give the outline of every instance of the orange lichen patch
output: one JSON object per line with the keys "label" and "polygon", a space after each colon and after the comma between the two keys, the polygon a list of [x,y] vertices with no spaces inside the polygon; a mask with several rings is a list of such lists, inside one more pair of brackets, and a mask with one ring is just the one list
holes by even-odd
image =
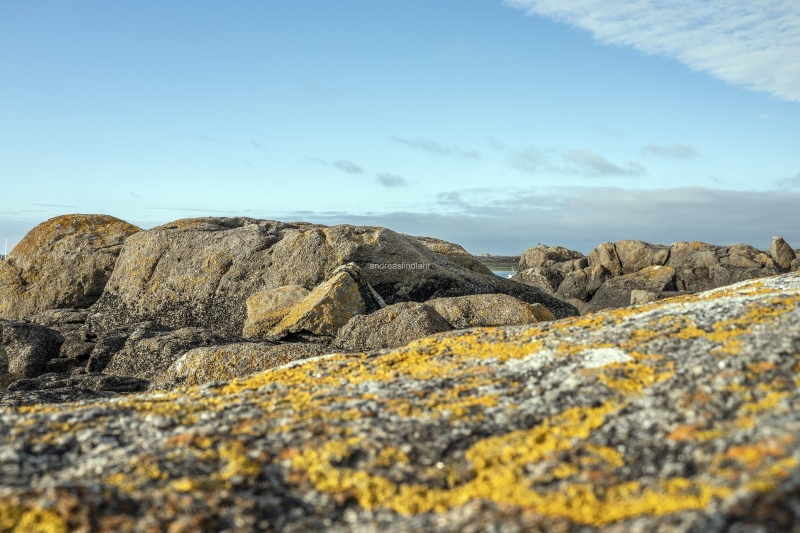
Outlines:
{"label": "orange lichen patch", "polygon": [[741,446],[734,446],[728,449],[725,457],[742,462],[751,470],[758,468],[764,461],[768,457],[778,457],[786,455],[785,445],[793,443],[795,438],[790,435],[787,435],[779,440],[767,440],[761,441],[753,445]]}
{"label": "orange lichen patch", "polygon": [[56,513],[50,510],[14,505],[6,505],[0,501],[0,532],[7,533],[66,533],[70,530],[64,520]]}
{"label": "orange lichen patch", "polygon": [[773,391],[767,393],[766,397],[759,401],[753,402],[746,402],[740,407],[739,412],[743,415],[757,414],[766,411],[775,411],[779,406],[782,399],[789,397],[790,393]]}
{"label": "orange lichen patch", "polygon": [[656,383],[664,381],[672,377],[674,373],[674,362],[667,363],[660,371],[650,366],[638,363],[630,362],[626,363],[612,363],[601,368],[597,373],[597,378],[610,388],[626,394],[638,392]]}

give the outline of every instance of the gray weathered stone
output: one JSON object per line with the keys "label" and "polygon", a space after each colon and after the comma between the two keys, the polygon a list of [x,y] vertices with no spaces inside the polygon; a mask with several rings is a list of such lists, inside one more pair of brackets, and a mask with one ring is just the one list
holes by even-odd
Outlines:
{"label": "gray weathered stone", "polygon": [[664,266],[669,258],[670,250],[668,246],[650,244],[639,240],[621,240],[614,243],[614,248],[621,265],[623,274],[629,274],[651,266]]}
{"label": "gray weathered stone", "polygon": [[672,298],[680,296],[687,296],[693,294],[693,293],[686,291],[668,291],[656,292],[645,290],[631,290],[630,305],[641,305],[658,301],[663,299]]}
{"label": "gray weathered stone", "polygon": [[519,271],[537,267],[550,267],[555,264],[580,259],[585,256],[580,252],[571,250],[558,246],[549,247],[540,243],[535,247],[529,249],[524,252],[520,258],[519,267]]}
{"label": "gray weathered stone", "polygon": [[558,288],[563,279],[563,275],[559,271],[544,267],[534,267],[528,269],[522,270],[516,273],[511,279],[518,282],[535,287],[549,294],[554,294]]}
{"label": "gray weathered stone", "polygon": [[770,248],[770,255],[777,265],[784,271],[788,271],[791,269],[792,263],[796,258],[796,255],[794,251],[781,236],[773,236]]}
{"label": "gray weathered stone", "polygon": [[0,262],[0,318],[11,319],[26,318],[38,312],[49,309],[69,307],[86,308],[97,300],[112,272],[122,245],[127,237],[139,231],[137,227],[107,215],[76,215],[58,216],[36,226],[15,246],[6,259]]}
{"label": "gray weathered stone", "polygon": [[354,351],[377,350],[403,346],[417,339],[452,329],[451,325],[434,309],[428,305],[414,302],[401,302],[367,315],[355,316],[343,327],[339,331],[333,345],[341,350]]}
{"label": "gray weathered stone", "polygon": [[265,339],[271,329],[278,325],[288,314],[294,306],[298,304],[307,297],[310,291],[297,285],[290,285],[253,293],[247,300],[247,316],[242,333],[245,338],[252,339]]}
{"label": "gray weathered stone", "polygon": [[51,359],[58,357],[60,348],[64,340],[57,332],[36,324],[25,322],[0,320],[0,389],[17,379],[35,377],[45,372],[47,363]]}
{"label": "gray weathered stone", "polygon": [[107,365],[102,369],[104,373],[119,376],[128,376],[150,380],[159,379],[180,356],[195,348],[219,345],[230,341],[223,337],[203,328],[182,328],[174,330],[152,322],[144,322],[132,327],[123,347],[112,355]]}
{"label": "gray weathered stone", "polygon": [[571,299],[576,299],[587,302],[605,282],[612,277],[611,273],[602,266],[598,265],[569,273],[563,280],[555,294],[556,297],[567,301]]}
{"label": "gray weathered stone", "polygon": [[674,268],[676,272],[677,289],[695,292],[712,289],[745,280],[775,275],[781,271],[770,256],[748,245],[738,244],[721,247],[698,242],[682,242],[671,244],[667,266]]}
{"label": "gray weathered stone", "polygon": [[614,276],[620,276],[624,273],[620,258],[613,243],[605,242],[592,250],[588,255],[590,267],[602,266]]}
{"label": "gray weathered stone", "polygon": [[455,328],[462,328],[530,324],[554,319],[551,313],[541,305],[527,303],[507,295],[499,294],[488,294],[457,297],[439,298],[431,300],[425,303],[433,308]]}
{"label": "gray weathered stone", "polygon": [[610,279],[601,286],[589,302],[588,310],[597,311],[602,309],[626,307],[631,304],[631,291],[636,290],[642,290],[659,293],[665,291],[676,291],[675,272],[673,268],[661,266],[652,266],[639,271]]}

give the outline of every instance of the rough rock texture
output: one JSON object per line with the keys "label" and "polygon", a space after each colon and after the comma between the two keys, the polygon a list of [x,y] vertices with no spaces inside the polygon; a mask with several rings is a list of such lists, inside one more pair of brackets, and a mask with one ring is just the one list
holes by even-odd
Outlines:
{"label": "rough rock texture", "polygon": [[144,392],[148,387],[150,381],[132,377],[108,375],[100,373],[94,374],[70,375],[51,373],[31,379],[22,379],[15,382],[6,389],[8,392],[15,391],[27,391],[61,389],[68,387],[96,391],[123,393]]}
{"label": "rough rock texture", "polygon": [[675,269],[678,289],[696,292],[723,286],[748,279],[770,276],[781,272],[770,256],[748,245],[738,244],[721,247],[698,242],[678,242],[671,245],[669,258],[666,264]]}
{"label": "rough rock texture", "polygon": [[248,297],[246,302],[247,308],[247,316],[242,333],[245,338],[256,339],[265,339],[269,331],[280,323],[295,305],[299,303],[311,292],[297,285],[289,285],[283,287],[255,293]]}
{"label": "rough rock texture", "polygon": [[577,314],[573,307],[534,288],[492,275],[479,274],[451,261],[448,254],[434,252],[418,240],[384,228],[343,225],[328,227],[302,223],[293,224],[244,218],[203,218],[181,220],[133,235],[127,240],[101,298],[92,308],[87,324],[95,334],[145,320],[158,320],[171,327],[205,327],[222,334],[240,335],[246,318],[246,299],[254,293],[292,284],[311,290],[327,279],[338,266],[351,262],[360,266],[367,281],[389,304],[401,301],[424,301],[435,297],[485,293],[507,293],[530,303],[543,303],[557,318]]}
{"label": "rough rock texture", "polygon": [[655,302],[660,300],[693,294],[693,293],[686,291],[668,291],[656,292],[644,290],[632,290],[630,297],[630,305],[640,305]]}
{"label": "rough rock texture", "polygon": [[[43,390],[36,390],[0,391],[0,408],[10,408],[28,406],[33,406],[41,404],[53,404],[73,402],[84,402],[88,400],[117,397],[118,393],[70,387]],[[11,531],[38,531],[35,529],[26,529],[27,525]],[[0,517],[3,511],[8,511],[0,505]],[[68,531],[68,529],[57,529],[54,531]]]}
{"label": "rough rock texture", "polygon": [[529,304],[507,295],[499,294],[487,294],[433,299],[425,303],[434,309],[455,328],[464,328],[490,326],[525,325],[554,319],[553,315],[543,306],[536,304]]}
{"label": "rough rock texture", "polygon": [[784,239],[779,236],[773,236],[770,248],[770,255],[777,265],[784,271],[788,271],[791,269],[792,263],[796,258],[796,255],[793,249],[788,245]]}
{"label": "rough rock texture", "polygon": [[615,247],[613,243],[605,242],[590,251],[589,256],[589,262],[591,267],[602,266],[614,276],[619,276],[624,274],[622,264]]}
{"label": "rough rock texture", "polygon": [[590,311],[597,311],[602,309],[626,307],[631,303],[631,291],[636,290],[643,290],[656,293],[676,290],[675,277],[675,270],[669,267],[653,266],[639,271],[610,279],[599,288],[587,306]]}
{"label": "rough rock texture", "polygon": [[45,372],[47,363],[51,359],[58,357],[60,348],[64,340],[57,332],[39,325],[25,322],[0,320],[0,388],[4,388],[9,383],[20,378],[30,378],[38,376]]}
{"label": "rough rock texture", "polygon": [[21,408],[0,413],[0,511],[6,530],[24,531],[25,524],[45,524],[49,531],[221,531],[440,532],[633,533],[637,532],[772,533],[791,531],[800,520],[800,329],[800,274],[788,274],[675,300],[523,327],[477,329],[439,334],[387,353],[331,355],[293,363],[243,380],[166,393],[145,394],[79,404]]}
{"label": "rough rock texture", "polygon": [[293,307],[276,326],[269,331],[265,337],[270,340],[279,340],[289,337],[303,339],[310,339],[322,342],[330,342],[347,322],[356,315],[366,314],[382,308],[386,305],[381,298],[370,286],[356,265],[349,263],[336,269],[330,278],[310,292],[307,297]]}
{"label": "rough rock texture", "polygon": [[558,272],[563,277],[567,276],[570,273],[584,269],[589,267],[588,258],[584,257],[579,259],[571,260],[552,264],[550,268]]}
{"label": "rough rock texture", "polygon": [[117,328],[106,331],[100,335],[93,350],[90,355],[86,368],[87,372],[102,372],[116,353],[123,349],[128,338],[137,326],[135,323],[131,325]]}
{"label": "rough rock texture", "polygon": [[451,325],[434,309],[428,305],[414,302],[402,302],[387,307],[368,315],[355,316],[343,327],[339,331],[333,345],[338,348],[348,351],[357,351],[376,350],[400,347],[420,338],[452,329]]}
{"label": "rough rock texture", "polygon": [[519,269],[520,271],[536,267],[549,267],[556,263],[560,263],[580,259],[584,257],[582,253],[564,248],[559,246],[550,247],[540,244],[535,247],[526,250],[522,255],[519,262]]}
{"label": "rough rock texture", "polygon": [[555,293],[556,297],[564,300],[575,299],[586,301],[592,298],[599,288],[608,280],[612,278],[612,274],[601,265],[594,266],[568,273]]}
{"label": "rough rock texture", "polygon": [[0,318],[11,319],[26,318],[40,311],[56,308],[71,307],[85,308],[94,303],[100,296],[112,272],[122,245],[127,237],[139,231],[137,227],[108,215],[64,215],[46,221],[32,229],[14,248],[5,260],[0,261]]}
{"label": "rough rock texture", "polygon": [[84,309],[52,309],[39,312],[29,319],[34,323],[42,325],[56,331],[64,337],[64,342],[61,346],[59,357],[84,361],[88,358],[96,344],[87,340],[87,332],[85,327],[88,311]]}
{"label": "rough rock texture", "polygon": [[442,240],[429,237],[422,237],[418,236],[413,238],[418,240],[423,244],[431,251],[440,256],[458,265],[466,270],[479,274],[486,275],[492,275],[492,271],[478,259],[467,251],[460,245]]}
{"label": "rough rock texture", "polygon": [[149,380],[159,379],[180,356],[195,348],[219,345],[228,342],[226,338],[204,328],[182,328],[174,330],[153,322],[143,322],[131,328],[123,347],[112,355],[108,363],[102,370],[109,375],[128,376]]}
{"label": "rough rock texture", "polygon": [[790,271],[800,271],[800,258],[793,260],[790,267]]}
{"label": "rough rock texture", "polygon": [[189,386],[201,385],[206,383],[241,378],[279,366],[293,361],[318,356],[334,351],[325,345],[308,343],[275,344],[267,342],[243,342],[205,348],[199,348],[189,351],[174,362],[162,378],[153,384],[153,389],[167,389],[182,385]]}
{"label": "rough rock texture", "polygon": [[666,262],[670,254],[670,250],[668,246],[650,244],[643,241],[635,240],[621,240],[615,242],[614,246],[616,253],[621,265],[623,274],[629,274],[651,266],[663,266]]}
{"label": "rough rock texture", "polygon": [[563,280],[563,276],[559,271],[544,267],[535,267],[523,270],[516,273],[511,279],[518,282],[538,288],[548,294],[554,294]]}

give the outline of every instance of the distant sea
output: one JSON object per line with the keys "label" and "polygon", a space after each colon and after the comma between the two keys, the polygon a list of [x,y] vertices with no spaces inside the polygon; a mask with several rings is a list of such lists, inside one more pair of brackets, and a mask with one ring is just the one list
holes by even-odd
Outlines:
{"label": "distant sea", "polygon": [[495,275],[506,278],[509,274],[516,273],[515,271],[505,270],[492,270],[492,271]]}

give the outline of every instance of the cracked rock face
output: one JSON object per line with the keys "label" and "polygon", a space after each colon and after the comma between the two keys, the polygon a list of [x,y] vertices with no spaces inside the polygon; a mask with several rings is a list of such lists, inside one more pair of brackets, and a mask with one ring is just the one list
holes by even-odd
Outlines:
{"label": "cracked rock face", "polygon": [[241,335],[247,315],[246,300],[255,293],[289,285],[297,285],[310,291],[329,278],[337,267],[352,262],[361,268],[364,278],[388,304],[404,301],[424,301],[436,297],[483,293],[506,293],[530,303],[541,303],[557,317],[576,315],[575,308],[535,288],[484,273],[486,269],[458,253],[455,247],[416,239],[384,228],[344,225],[328,227],[303,223],[288,223],[244,218],[201,218],[181,220],[132,235],[126,242],[102,296],[92,309],[86,324],[91,332],[98,335],[111,329],[146,320],[155,320],[171,327],[204,327],[224,335]]}
{"label": "cracked rock face", "polygon": [[800,274],[792,273],[640,306],[525,326],[460,330],[428,337],[395,350],[353,354],[331,354],[295,362],[236,381],[207,383],[199,388],[0,411],[0,513],[8,530],[35,521],[54,531],[170,531],[497,532],[789,532],[800,519]]}
{"label": "cracked rock face", "polygon": [[34,228],[17,244],[4,261],[0,261],[0,318],[11,319],[25,318],[44,310],[69,307],[86,308],[93,304],[100,296],[113,270],[117,257],[126,238],[139,231],[138,227],[108,215],[83,215],[77,214],[57,217],[46,221]]}

